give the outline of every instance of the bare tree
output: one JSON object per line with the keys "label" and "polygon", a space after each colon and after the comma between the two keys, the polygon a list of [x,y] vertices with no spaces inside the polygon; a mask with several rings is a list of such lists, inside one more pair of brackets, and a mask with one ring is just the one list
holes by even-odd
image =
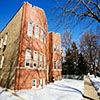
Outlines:
{"label": "bare tree", "polygon": [[88,31],[87,32],[83,34],[81,39],[80,40],[80,49],[85,58],[88,63],[89,69],[92,69],[92,67],[95,75],[96,77],[96,71],[97,63],[98,63],[100,58],[99,54],[100,50],[99,52],[100,48],[100,35],[96,34],[92,33],[94,32]]}
{"label": "bare tree", "polygon": [[63,36],[62,42],[62,46],[66,48],[65,49],[71,48],[72,44],[72,34],[67,31],[69,30],[67,30],[63,33],[62,38]]}
{"label": "bare tree", "polygon": [[99,30],[100,28],[100,0],[55,0],[56,2],[56,4],[53,9],[55,16],[53,18],[55,19],[56,17],[57,25],[58,26],[62,25],[69,26],[76,26],[74,25],[81,23],[79,22],[84,22],[86,25],[83,26],[90,26],[94,24],[95,22],[95,26],[97,24],[96,28]]}

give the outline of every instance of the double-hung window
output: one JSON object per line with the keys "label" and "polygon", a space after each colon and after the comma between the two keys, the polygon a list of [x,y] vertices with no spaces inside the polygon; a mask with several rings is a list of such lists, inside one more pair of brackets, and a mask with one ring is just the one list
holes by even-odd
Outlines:
{"label": "double-hung window", "polygon": [[40,53],[40,68],[42,68],[42,53]]}
{"label": "double-hung window", "polygon": [[59,43],[57,43],[57,52],[59,52]]}
{"label": "double-hung window", "polygon": [[54,42],[54,51],[56,51],[56,42]]}
{"label": "double-hung window", "polygon": [[44,42],[46,45],[46,32],[44,32]]}
{"label": "double-hung window", "polygon": [[35,26],[35,38],[39,39],[39,25],[37,23]]}
{"label": "double-hung window", "polygon": [[5,38],[4,45],[6,45],[7,38],[7,34],[6,32]]}
{"label": "double-hung window", "polygon": [[34,51],[33,60],[33,67],[36,68],[37,68],[38,56],[38,52],[36,51]]}
{"label": "double-hung window", "polygon": [[27,49],[26,52],[25,63],[25,67],[30,67],[31,57],[31,50]]}
{"label": "double-hung window", "polygon": [[27,32],[28,36],[32,36],[33,30],[33,24],[30,20],[28,23],[28,34]]}
{"label": "double-hung window", "polygon": [[3,37],[2,36],[1,41],[0,48],[2,48],[3,41]]}
{"label": "double-hung window", "polygon": [[57,63],[58,66],[58,69],[60,69],[60,61],[58,61],[58,65]]}
{"label": "double-hung window", "polygon": [[42,79],[39,79],[39,87],[43,86],[42,85]]}
{"label": "double-hung window", "polygon": [[44,54],[44,68],[45,70],[46,62],[46,56]]}
{"label": "double-hung window", "polygon": [[1,67],[2,69],[4,58],[4,54],[1,59],[0,69]]}
{"label": "double-hung window", "polygon": [[54,60],[54,69],[56,69],[56,60]]}
{"label": "double-hung window", "polygon": [[43,28],[41,28],[41,40],[43,43]]}

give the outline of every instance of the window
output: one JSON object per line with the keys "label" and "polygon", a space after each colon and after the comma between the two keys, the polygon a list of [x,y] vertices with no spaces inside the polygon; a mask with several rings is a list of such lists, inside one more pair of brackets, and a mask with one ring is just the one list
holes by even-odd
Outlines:
{"label": "window", "polygon": [[43,88],[45,85],[45,78],[43,78]]}
{"label": "window", "polygon": [[42,85],[42,79],[39,79],[39,87],[43,86]]}
{"label": "window", "polygon": [[41,40],[43,43],[43,28],[41,28]]}
{"label": "window", "polygon": [[34,78],[32,81],[32,88],[36,87],[36,82],[37,82]]}
{"label": "window", "polygon": [[42,54],[40,52],[40,68],[42,68]]}
{"label": "window", "polygon": [[39,52],[35,51],[34,52],[33,58],[34,56],[33,61],[33,67],[36,68],[37,66],[38,57],[38,53]]}
{"label": "window", "polygon": [[4,59],[4,54],[1,59],[1,63],[0,68],[2,68]]}
{"label": "window", "polygon": [[46,56],[44,54],[44,69],[46,65]]}
{"label": "window", "polygon": [[56,51],[56,43],[54,41],[54,51]]}
{"label": "window", "polygon": [[2,48],[3,38],[2,36],[1,41],[0,48]]}
{"label": "window", "polygon": [[33,24],[30,20],[28,23],[28,36],[32,36],[33,28]]}
{"label": "window", "polygon": [[6,32],[5,38],[4,45],[6,45],[7,38],[7,34]]}
{"label": "window", "polygon": [[46,45],[46,32],[44,32],[44,42]]}
{"label": "window", "polygon": [[31,50],[28,50],[27,48],[26,52],[25,65],[25,67],[29,67],[30,66],[31,58]]}
{"label": "window", "polygon": [[56,69],[56,60],[54,60],[54,69]]}
{"label": "window", "polygon": [[59,43],[57,43],[57,52],[59,52]]}
{"label": "window", "polygon": [[39,36],[39,25],[37,23],[35,26],[35,38],[37,38],[38,40]]}
{"label": "window", "polygon": [[58,66],[58,69],[60,69],[60,61],[58,61],[58,65],[57,63]]}

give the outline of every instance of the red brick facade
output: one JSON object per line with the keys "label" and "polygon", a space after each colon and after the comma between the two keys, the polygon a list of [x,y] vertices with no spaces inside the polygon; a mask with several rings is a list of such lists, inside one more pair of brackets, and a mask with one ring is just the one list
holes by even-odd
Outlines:
{"label": "red brick facade", "polygon": [[[61,54],[60,50],[61,46],[61,39],[60,34],[56,34],[52,32],[50,33],[48,33],[48,29],[46,17],[44,11],[40,8],[34,6],[33,8],[32,5],[28,3],[24,3],[22,6],[22,11],[21,26],[19,40],[18,53],[16,69],[15,74],[15,79],[14,90],[27,89],[31,89],[32,87],[32,80],[34,80],[36,82],[36,86],[38,89],[39,85],[41,87],[44,86],[50,81],[60,80],[61,78]],[[27,49],[31,51],[30,63],[29,67],[27,67],[25,66],[26,60],[26,51]],[[28,24],[30,20],[32,23],[32,36],[28,36]],[[37,55],[37,68],[34,68],[33,66],[34,60],[32,59],[35,59],[34,55],[34,51],[38,52]],[[58,43],[55,45],[59,44],[59,52],[57,52],[57,50],[54,53],[54,42]],[[37,24],[39,28],[38,35],[38,40],[35,36],[35,30]],[[54,60],[59,61],[60,68],[58,70],[57,63],[56,64],[56,69],[54,69]],[[42,54],[42,68],[40,68],[40,54]],[[43,29],[43,41],[41,41],[41,29]],[[45,65],[44,63],[44,57],[46,57]],[[45,32],[46,34],[46,39],[45,37]],[[40,85],[40,81],[41,82],[41,86]],[[57,49],[57,47],[55,48]],[[45,41],[46,40],[46,43]]]}

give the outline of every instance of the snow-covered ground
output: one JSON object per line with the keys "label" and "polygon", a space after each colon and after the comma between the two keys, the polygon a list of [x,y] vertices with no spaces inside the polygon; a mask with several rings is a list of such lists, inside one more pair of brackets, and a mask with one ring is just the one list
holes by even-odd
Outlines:
{"label": "snow-covered ground", "polygon": [[[26,90],[22,90],[15,92],[15,93],[26,100],[82,100],[83,97],[82,97],[84,85],[84,81],[79,80],[65,79],[61,80],[63,81],[56,81],[58,82],[48,84],[45,88],[36,90],[37,89]],[[22,100],[19,97],[15,96],[12,94],[8,92],[4,91],[2,91],[4,90],[0,88],[0,100]]]}

